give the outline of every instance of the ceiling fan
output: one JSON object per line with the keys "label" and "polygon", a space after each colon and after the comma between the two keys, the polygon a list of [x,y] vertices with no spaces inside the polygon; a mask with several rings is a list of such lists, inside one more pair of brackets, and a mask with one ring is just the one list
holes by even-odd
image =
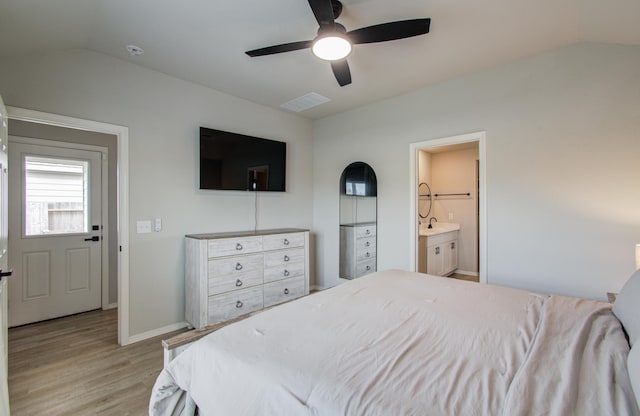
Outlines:
{"label": "ceiling fan", "polygon": [[354,44],[374,43],[406,38],[429,33],[430,18],[423,18],[389,22],[349,31],[342,25],[334,21],[341,15],[343,6],[339,0],[307,0],[319,25],[318,34],[314,39],[271,46],[244,52],[251,57],[275,54],[303,49],[311,48],[314,55],[319,58],[330,62],[334,74],[340,86],[351,84],[351,74],[346,58],[350,53]]}

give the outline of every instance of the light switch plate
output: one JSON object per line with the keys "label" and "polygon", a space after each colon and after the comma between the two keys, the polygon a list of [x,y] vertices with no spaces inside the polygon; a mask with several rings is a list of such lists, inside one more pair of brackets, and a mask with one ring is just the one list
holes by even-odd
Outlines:
{"label": "light switch plate", "polygon": [[162,222],[161,218],[155,218],[154,223],[154,231],[156,232],[160,232],[162,229]]}
{"label": "light switch plate", "polygon": [[137,233],[150,233],[151,231],[151,221],[145,220],[147,221],[137,221]]}

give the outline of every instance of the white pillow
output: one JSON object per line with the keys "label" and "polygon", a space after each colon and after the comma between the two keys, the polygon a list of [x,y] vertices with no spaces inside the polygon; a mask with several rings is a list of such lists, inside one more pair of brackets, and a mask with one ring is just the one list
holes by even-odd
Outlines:
{"label": "white pillow", "polygon": [[625,284],[618,295],[613,306],[613,312],[622,324],[626,332],[629,337],[629,341],[631,345],[640,338],[640,270],[637,270],[629,279]]}
{"label": "white pillow", "polygon": [[627,367],[632,387],[634,393],[639,406],[640,406],[640,344],[630,350],[627,361]]}

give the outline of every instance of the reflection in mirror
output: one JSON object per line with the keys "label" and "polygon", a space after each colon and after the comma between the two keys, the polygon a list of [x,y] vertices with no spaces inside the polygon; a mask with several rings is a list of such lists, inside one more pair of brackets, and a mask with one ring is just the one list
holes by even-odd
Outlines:
{"label": "reflection in mirror", "polygon": [[340,278],[351,279],[376,271],[377,264],[377,179],[374,170],[365,162],[354,162],[345,168],[340,179]]}

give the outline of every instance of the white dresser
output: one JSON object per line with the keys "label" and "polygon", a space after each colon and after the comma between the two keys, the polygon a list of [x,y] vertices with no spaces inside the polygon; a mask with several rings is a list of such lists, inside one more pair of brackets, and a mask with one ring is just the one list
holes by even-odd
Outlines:
{"label": "white dresser", "polygon": [[198,329],[212,324],[229,320],[244,314],[302,296],[309,293],[309,231],[301,229],[274,229],[254,232],[199,234],[187,235],[185,239],[185,320]]}
{"label": "white dresser", "polygon": [[376,271],[377,260],[376,225],[373,221],[368,223],[344,224],[340,226],[340,251],[342,254],[340,258],[340,277],[350,279],[356,278]]}

